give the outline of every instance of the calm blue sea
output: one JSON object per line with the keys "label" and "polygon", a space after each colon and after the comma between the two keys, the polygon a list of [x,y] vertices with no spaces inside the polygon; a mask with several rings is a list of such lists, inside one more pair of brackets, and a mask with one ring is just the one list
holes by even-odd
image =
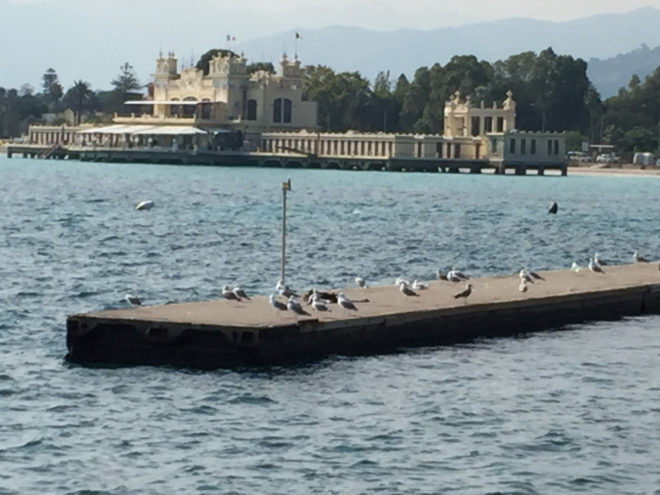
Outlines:
{"label": "calm blue sea", "polygon": [[[517,493],[660,494],[660,317],[647,317],[573,326],[519,338],[477,341],[468,345],[411,349],[374,357],[330,357],[314,364],[276,368],[204,372],[166,367],[82,367],[65,362],[65,320],[70,313],[124,306],[123,295],[132,289],[149,304],[215,298],[223,284],[239,283],[250,293],[270,294],[279,274],[281,182],[290,177],[288,282],[298,288],[347,286],[358,273],[371,284],[392,283],[397,276],[424,279],[451,265],[475,275],[511,273],[526,265],[533,269],[566,268],[574,260],[584,264],[596,250],[609,262],[629,262],[634,249],[651,258],[660,259],[660,178],[492,176],[255,169],[39,161],[0,156],[0,494],[181,494]],[[135,211],[135,204],[149,198],[157,204],[150,212]],[[545,212],[553,200],[560,204],[557,216]]]}

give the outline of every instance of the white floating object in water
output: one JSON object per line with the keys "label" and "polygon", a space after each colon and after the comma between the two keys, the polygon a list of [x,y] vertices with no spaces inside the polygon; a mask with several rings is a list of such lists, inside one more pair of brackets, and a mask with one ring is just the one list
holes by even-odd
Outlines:
{"label": "white floating object in water", "polygon": [[150,200],[145,200],[147,201],[142,201],[136,206],[136,210],[149,210],[154,206],[154,202]]}

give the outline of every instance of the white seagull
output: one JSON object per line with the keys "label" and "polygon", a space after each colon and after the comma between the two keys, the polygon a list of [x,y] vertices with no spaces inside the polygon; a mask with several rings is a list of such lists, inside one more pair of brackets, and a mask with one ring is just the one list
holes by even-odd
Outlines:
{"label": "white seagull", "polygon": [[136,210],[149,210],[154,207],[154,202],[150,200],[145,200],[147,201],[142,201],[136,206]]}
{"label": "white seagull", "polygon": [[141,299],[133,294],[129,293],[125,295],[125,300],[132,306],[140,306],[142,303]]}
{"label": "white seagull", "polygon": [[294,296],[298,297],[298,294],[287,286],[288,285],[283,284],[282,280],[281,279],[277,281],[276,287],[276,291],[281,295],[288,298],[289,297],[293,295]]}
{"label": "white seagull", "polygon": [[355,283],[361,288],[367,288],[365,280],[361,277],[356,277],[355,279]]}
{"label": "white seagull", "polygon": [[412,285],[412,289],[417,290],[424,290],[428,289],[428,285],[421,282],[417,280],[414,280]]}
{"label": "white seagull", "polygon": [[337,301],[338,305],[339,305],[346,310],[351,310],[355,311],[358,309],[353,302],[353,301],[346,297],[344,293],[340,292],[337,296]]}
{"label": "white seagull", "polygon": [[312,307],[317,311],[329,311],[328,306],[322,301],[318,295],[318,294],[314,293],[312,297]]}
{"label": "white seagull", "polygon": [[572,264],[571,269],[573,271],[577,273],[577,272],[581,271],[582,268],[574,261]]}
{"label": "white seagull", "polygon": [[400,283],[399,286],[400,291],[406,298],[409,296],[418,296],[418,294],[411,289],[409,285],[404,283]]}
{"label": "white seagull", "polygon": [[590,258],[588,265],[588,269],[593,272],[600,273],[604,273],[604,271],[599,265],[595,264],[593,260],[591,259]]}
{"label": "white seagull", "polygon": [[634,261],[637,262],[643,262],[645,263],[649,261],[643,257],[636,251],[633,254]]}
{"label": "white seagull", "polygon": [[245,299],[250,300],[250,298],[241,287],[237,286],[235,286],[232,291],[234,295],[238,297],[240,299]]}
{"label": "white seagull", "polygon": [[534,283],[534,282],[533,278],[529,275],[525,269],[526,268],[524,268],[520,270],[519,274],[519,278],[524,281],[527,282]]}
{"label": "white seagull", "polygon": [[222,291],[221,295],[226,299],[231,300],[240,300],[240,297],[235,294],[228,285],[224,285]]}
{"label": "white seagull", "polygon": [[469,278],[468,276],[452,267],[452,268],[447,274],[447,280],[454,282],[458,282],[468,280]]}
{"label": "white seagull", "polygon": [[600,266],[605,266],[608,264],[599,258],[599,253],[595,253],[594,258],[594,263]]}
{"label": "white seagull", "polygon": [[287,309],[299,315],[309,315],[302,307],[298,301],[297,300],[295,296],[291,295],[288,300],[287,305]]}
{"label": "white seagull", "polygon": [[278,310],[287,310],[287,305],[277,300],[275,294],[270,294],[269,299],[270,305],[274,308]]}

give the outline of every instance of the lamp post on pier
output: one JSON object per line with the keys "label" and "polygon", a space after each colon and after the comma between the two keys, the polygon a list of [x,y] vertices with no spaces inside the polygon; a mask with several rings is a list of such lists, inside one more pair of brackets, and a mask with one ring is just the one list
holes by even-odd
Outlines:
{"label": "lamp post on pier", "polygon": [[291,181],[289,178],[287,181],[282,183],[282,233],[281,256],[281,277],[282,284],[285,284],[285,275],[286,253],[286,204],[287,192],[291,190]]}

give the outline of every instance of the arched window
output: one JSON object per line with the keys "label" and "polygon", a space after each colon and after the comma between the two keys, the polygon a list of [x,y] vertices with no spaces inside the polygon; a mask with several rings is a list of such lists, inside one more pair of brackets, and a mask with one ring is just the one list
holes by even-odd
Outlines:
{"label": "arched window", "polygon": [[283,119],[282,119],[284,123],[291,123],[292,119],[292,103],[290,99],[285,98],[283,101],[284,105],[283,106]]}
{"label": "arched window", "polygon": [[250,99],[248,100],[247,101],[247,114],[246,119],[250,121],[251,121],[257,120],[257,101],[254,99]]}
{"label": "arched window", "polygon": [[282,120],[282,98],[278,98],[274,100],[273,105],[273,122],[276,123],[280,123]]}
{"label": "arched window", "polygon": [[287,98],[276,98],[273,103],[273,123],[292,123],[292,101]]}

